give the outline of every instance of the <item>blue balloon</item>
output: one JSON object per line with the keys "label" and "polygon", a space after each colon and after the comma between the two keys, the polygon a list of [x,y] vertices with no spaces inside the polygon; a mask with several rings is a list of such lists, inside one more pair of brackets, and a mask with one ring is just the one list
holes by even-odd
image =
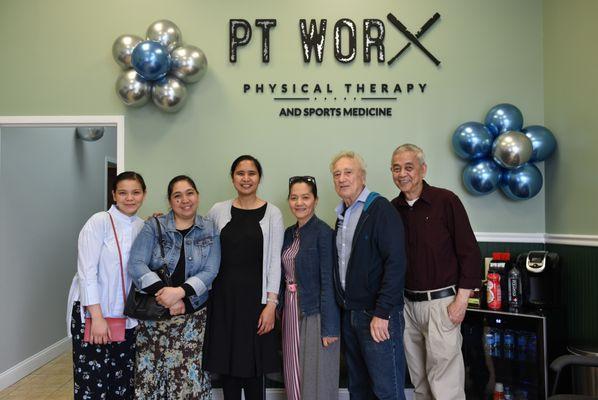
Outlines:
{"label": "blue balloon", "polygon": [[501,169],[494,161],[487,159],[483,159],[481,160],[475,160],[466,165],[463,171],[463,181],[466,188],[469,192],[475,195],[486,195],[496,190],[498,186],[501,174]]}
{"label": "blue balloon", "polygon": [[543,183],[542,173],[534,164],[528,163],[514,169],[505,171],[502,175],[499,184],[501,189],[506,196],[513,200],[524,200],[529,199],[537,195],[541,190]]}
{"label": "blue balloon", "polygon": [[488,156],[491,150],[493,141],[493,136],[486,126],[484,124],[477,122],[467,122],[460,125],[455,131],[452,138],[453,147],[458,156],[467,160],[471,160]]}
{"label": "blue balloon", "polygon": [[521,131],[532,141],[532,155],[530,161],[534,162],[539,161],[543,161],[550,157],[555,150],[557,145],[556,140],[552,132],[548,129],[539,125],[533,125],[525,128]]}
{"label": "blue balloon", "polygon": [[495,136],[508,131],[520,131],[523,125],[523,116],[520,110],[513,105],[507,103],[503,103],[495,106],[490,109],[485,118],[485,124],[492,133]]}
{"label": "blue balloon", "polygon": [[136,45],[132,52],[131,59],[131,63],[136,72],[144,79],[150,81],[158,80],[166,76],[171,67],[171,60],[170,55],[165,47],[160,43],[155,41],[147,40]]}

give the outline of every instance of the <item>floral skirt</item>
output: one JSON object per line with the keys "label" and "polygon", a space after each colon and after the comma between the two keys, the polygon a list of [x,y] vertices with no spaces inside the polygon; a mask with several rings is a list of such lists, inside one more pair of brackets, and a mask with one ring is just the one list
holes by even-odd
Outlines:
{"label": "floral skirt", "polygon": [[165,321],[138,321],[136,345],[137,349],[135,384],[135,394],[137,399],[212,399],[210,380],[202,365],[202,355],[206,318],[206,308],[195,313],[177,316]]}
{"label": "floral skirt", "polygon": [[133,400],[133,382],[135,359],[135,329],[126,329],[125,342],[96,345],[83,341],[85,325],[81,320],[81,309],[80,304],[77,300],[73,305],[71,320],[72,347],[73,351],[74,400],[117,399]]}

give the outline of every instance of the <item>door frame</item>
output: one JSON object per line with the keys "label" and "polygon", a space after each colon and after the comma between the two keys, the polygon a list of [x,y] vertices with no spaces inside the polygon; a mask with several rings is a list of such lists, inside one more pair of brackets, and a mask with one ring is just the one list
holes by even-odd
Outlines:
{"label": "door frame", "polygon": [[[116,161],[118,174],[124,170],[125,124],[125,120],[123,115],[94,115],[90,116],[0,116],[0,140],[2,135],[2,129],[10,127],[61,127],[98,126],[113,127],[116,129],[117,141],[117,157]],[[62,339],[4,371],[0,371],[0,390],[4,389],[21,379],[71,348],[71,342],[70,338],[66,337]],[[106,196],[104,196],[102,203],[106,202]]]}
{"label": "door frame", "polygon": [[99,126],[107,126],[116,128],[117,142],[117,173],[124,172],[125,128],[125,120],[124,115],[91,115],[85,116],[82,115],[78,116],[0,116],[0,136],[2,127],[56,127]]}

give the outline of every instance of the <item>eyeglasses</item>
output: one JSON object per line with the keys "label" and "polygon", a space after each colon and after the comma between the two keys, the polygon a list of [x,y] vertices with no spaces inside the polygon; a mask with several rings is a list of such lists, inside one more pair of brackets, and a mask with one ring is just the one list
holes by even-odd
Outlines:
{"label": "eyeglasses", "polygon": [[316,179],[312,176],[294,176],[290,178],[289,179],[289,186],[290,186],[296,183],[302,183],[300,182],[307,183],[311,183],[315,185],[316,185]]}

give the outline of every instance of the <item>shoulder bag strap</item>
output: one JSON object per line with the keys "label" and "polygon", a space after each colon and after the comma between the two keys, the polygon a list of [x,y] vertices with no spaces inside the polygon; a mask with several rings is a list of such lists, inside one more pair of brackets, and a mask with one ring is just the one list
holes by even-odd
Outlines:
{"label": "shoulder bag strap", "polygon": [[163,241],[163,237],[161,227],[161,225],[157,217],[152,217],[155,219],[157,227],[158,235],[158,239],[161,255],[162,259],[165,260],[165,255]]}
{"label": "shoulder bag strap", "polygon": [[160,250],[161,255],[163,263],[163,266],[156,271],[155,271],[163,282],[168,286],[171,286],[170,273],[169,274],[167,263],[165,258],[164,245],[164,241],[161,228],[161,225],[157,217],[153,217],[156,222],[158,234],[158,239]]}
{"label": "shoulder bag strap", "polygon": [[123,299],[123,304],[126,304],[126,294],[124,278],[123,266],[122,255],[120,246],[117,233],[112,215],[108,212],[107,211],[108,216],[109,216],[118,251],[120,267],[121,276],[121,280]]}

